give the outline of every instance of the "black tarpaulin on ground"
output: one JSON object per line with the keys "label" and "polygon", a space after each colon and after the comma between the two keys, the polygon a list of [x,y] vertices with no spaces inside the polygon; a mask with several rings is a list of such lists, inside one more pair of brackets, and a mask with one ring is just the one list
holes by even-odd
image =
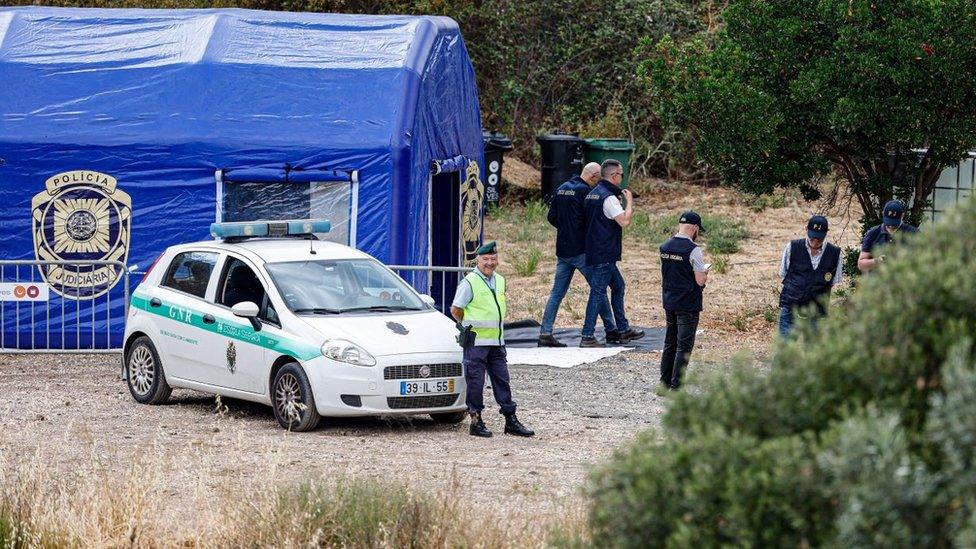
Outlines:
{"label": "black tarpaulin on ground", "polygon": [[[522,348],[532,348],[537,347],[541,324],[534,320],[522,320],[505,324],[505,342],[507,347]],[[632,327],[637,330],[645,330],[645,335],[642,339],[629,342],[622,346],[644,351],[659,351],[663,349],[665,333],[665,328]],[[553,334],[556,339],[570,347],[578,347],[580,342],[580,327],[572,328],[555,328]],[[604,330],[598,326],[594,335],[601,341],[605,340]]]}

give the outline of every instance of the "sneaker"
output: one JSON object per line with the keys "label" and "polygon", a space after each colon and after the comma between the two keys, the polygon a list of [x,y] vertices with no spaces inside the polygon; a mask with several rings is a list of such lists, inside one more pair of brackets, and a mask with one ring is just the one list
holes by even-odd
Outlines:
{"label": "sneaker", "polygon": [[538,342],[538,347],[567,347],[567,344],[563,343],[559,341],[551,334],[540,334]]}
{"label": "sneaker", "polygon": [[627,342],[642,339],[645,335],[645,331],[641,330],[635,330],[631,328],[626,331],[619,334],[619,336],[622,342]]}
{"label": "sneaker", "polygon": [[580,342],[579,347],[584,348],[602,348],[607,346],[593,337],[583,337]]}

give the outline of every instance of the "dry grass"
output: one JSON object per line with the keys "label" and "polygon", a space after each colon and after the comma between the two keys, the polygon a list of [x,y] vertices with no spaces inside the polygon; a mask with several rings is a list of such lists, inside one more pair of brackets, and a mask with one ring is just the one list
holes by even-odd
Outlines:
{"label": "dry grass", "polygon": [[185,466],[181,454],[171,454],[157,446],[136,448],[130,453],[113,453],[129,460],[119,473],[119,464],[104,462],[102,449],[92,447],[89,463],[69,472],[51,469],[49,460],[39,455],[25,457],[0,454],[0,547],[253,547],[257,546],[348,547],[544,547],[549,539],[582,540],[584,516],[582,507],[566,510],[556,517],[533,517],[530,510],[514,510],[503,518],[483,511],[478,502],[467,502],[459,482],[439,492],[421,493],[387,480],[341,477],[337,479],[309,478],[282,474],[281,464],[272,463],[267,476],[240,485],[232,479],[212,479],[202,470],[195,486],[172,486],[167,480],[175,468]]}

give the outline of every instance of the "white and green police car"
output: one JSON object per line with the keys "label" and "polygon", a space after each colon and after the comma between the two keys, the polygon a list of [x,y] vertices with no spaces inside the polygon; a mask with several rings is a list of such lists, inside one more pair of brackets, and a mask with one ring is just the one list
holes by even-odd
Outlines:
{"label": "white and green police car", "polygon": [[432,298],[421,295],[373,257],[344,245],[293,236],[328,232],[329,221],[290,221],[284,222],[216,223],[210,228],[215,240],[170,247],[154,262],[132,296],[126,324],[123,355],[125,375],[132,397],[140,403],[157,404],[166,401],[176,387],[269,404],[282,428],[298,431],[312,430],[322,417],[429,413],[435,421],[455,423],[464,419],[465,385],[454,323],[434,308]]}

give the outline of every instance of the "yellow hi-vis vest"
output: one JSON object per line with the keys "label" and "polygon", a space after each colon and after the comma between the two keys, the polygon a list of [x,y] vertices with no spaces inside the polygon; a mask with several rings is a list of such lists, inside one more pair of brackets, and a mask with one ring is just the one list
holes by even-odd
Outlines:
{"label": "yellow hi-vis vest", "polygon": [[472,272],[465,276],[463,283],[468,283],[472,290],[472,299],[464,309],[463,325],[471,326],[476,335],[475,340],[475,346],[493,346],[504,345],[504,333],[503,324],[506,312],[505,286],[505,279],[495,272],[495,290],[493,291],[479,272]]}

